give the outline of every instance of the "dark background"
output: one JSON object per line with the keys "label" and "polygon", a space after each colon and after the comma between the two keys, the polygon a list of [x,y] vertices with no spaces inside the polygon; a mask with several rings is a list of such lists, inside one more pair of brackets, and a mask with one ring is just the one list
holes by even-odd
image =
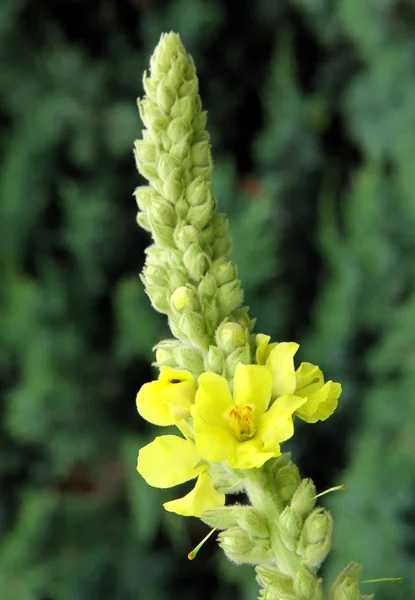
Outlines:
{"label": "dark background", "polygon": [[149,488],[134,470],[138,448],[154,437],[154,430],[136,415],[134,396],[142,383],[151,378],[152,345],[168,334],[164,319],[152,311],[138,278],[149,239],[135,224],[134,188],[142,182],[133,165],[132,143],[142,132],[134,100],[142,93],[142,75],[162,31],[177,31],[196,62],[215,160],[214,186],[221,210],[229,213],[235,260],[259,331],[302,343],[298,358],[320,364],[328,377],[342,382],[344,390],[338,412],[326,423],[298,428],[290,447],[304,475],[313,477],[319,489],[346,482],[348,490],[326,498],[335,520],[334,548],[323,573],[329,582],[350,559],[364,562],[364,578],[403,575],[405,584],[365,585],[380,600],[406,600],[415,595],[415,12],[414,0],[84,0],[0,0],[0,446],[0,600],[149,600],[256,598],[253,569],[229,565],[211,540],[193,563],[186,554],[209,530],[197,520],[165,513],[160,504],[178,493]]}

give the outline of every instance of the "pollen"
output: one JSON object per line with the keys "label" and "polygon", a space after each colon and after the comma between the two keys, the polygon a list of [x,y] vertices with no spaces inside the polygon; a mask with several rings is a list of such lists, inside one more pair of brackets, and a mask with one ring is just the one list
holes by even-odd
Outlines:
{"label": "pollen", "polygon": [[252,405],[245,405],[241,406],[233,405],[229,410],[226,416],[232,432],[238,441],[246,441],[253,437],[256,431],[254,410],[256,406]]}

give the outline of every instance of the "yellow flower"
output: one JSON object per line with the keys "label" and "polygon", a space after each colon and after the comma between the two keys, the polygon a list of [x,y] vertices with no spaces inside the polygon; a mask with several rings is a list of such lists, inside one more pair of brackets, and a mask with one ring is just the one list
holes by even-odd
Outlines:
{"label": "yellow flower", "polygon": [[295,411],[296,416],[309,423],[314,423],[318,421],[327,419],[335,410],[342,390],[341,385],[330,380],[325,383],[322,371],[317,366],[310,363],[302,363],[296,371],[294,365],[294,356],[300,346],[293,342],[269,343],[270,337],[259,333],[256,337],[257,348],[256,357],[258,364],[265,365],[272,371],[273,381],[272,396],[277,397],[283,394],[293,394],[306,400],[304,404]]}
{"label": "yellow flower", "polygon": [[326,420],[334,411],[337,407],[342,388],[340,384],[331,380],[325,383],[322,371],[317,366],[310,363],[302,363],[296,372],[296,377],[297,381],[295,394],[307,399],[306,403],[296,410],[296,415],[303,420],[309,423]]}
{"label": "yellow flower", "polygon": [[196,394],[195,403],[191,408],[193,419],[196,445],[201,457],[212,462],[227,461],[232,468],[240,469],[259,468],[269,459],[281,455],[280,443],[290,438],[293,434],[292,413],[304,403],[304,399],[288,394],[276,399],[269,409],[273,380],[272,372],[266,367],[255,365],[244,365],[240,363],[236,367],[233,385],[233,398],[225,378],[213,373],[203,373],[199,378],[199,387]]}
{"label": "yellow flower", "polygon": [[225,495],[216,491],[213,487],[211,477],[207,471],[208,465],[202,461],[194,443],[190,439],[186,439],[173,435],[157,436],[154,441],[140,449],[138,457],[137,470],[150,486],[161,488],[168,488],[188,481],[197,477],[196,485],[186,496],[163,504],[166,510],[185,516],[200,516],[204,510],[224,505],[225,501]]}
{"label": "yellow flower", "polygon": [[175,370],[169,367],[162,366],[158,380],[144,384],[141,388],[137,395],[136,402],[139,414],[148,421],[154,424],[164,426],[175,424],[184,418],[189,412],[190,407],[194,400],[196,389],[194,378],[188,371],[183,371]]}

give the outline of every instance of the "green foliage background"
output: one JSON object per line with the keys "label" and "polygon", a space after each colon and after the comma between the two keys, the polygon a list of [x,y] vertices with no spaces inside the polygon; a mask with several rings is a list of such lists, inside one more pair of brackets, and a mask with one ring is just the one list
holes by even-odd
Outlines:
{"label": "green foliage background", "polygon": [[349,489],[327,500],[335,519],[335,545],[324,572],[328,580],[351,559],[363,562],[365,578],[402,574],[404,585],[367,585],[379,600],[405,600],[415,595],[415,165],[415,5],[413,0],[257,0],[174,0],[0,1],[0,382],[0,600],[138,600],[255,598],[256,587],[250,570],[226,564],[212,542],[192,564],[185,555],[207,532],[198,521],[164,513],[161,504],[171,492],[149,488],[135,472],[136,452],[154,433],[135,413],[135,393],[151,376],[152,346],[167,333],[164,320],[151,310],[138,278],[149,239],[135,224],[134,187],[140,183],[130,150],[141,129],[134,101],[142,93],[141,76],[162,31],[179,31],[198,68],[215,159],[215,189],[222,210],[229,212],[236,260],[258,330],[302,343],[300,358],[320,364],[329,377],[343,382],[344,392],[337,415],[324,424],[301,428],[290,446],[305,476],[312,476],[320,489],[344,482]]}

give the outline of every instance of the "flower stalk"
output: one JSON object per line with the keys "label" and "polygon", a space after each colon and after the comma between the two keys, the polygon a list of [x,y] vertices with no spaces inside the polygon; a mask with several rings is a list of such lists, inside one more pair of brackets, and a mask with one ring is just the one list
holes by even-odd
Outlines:
{"label": "flower stalk", "polygon": [[[231,246],[225,215],[216,212],[217,204],[211,193],[212,161],[205,114],[202,110],[194,62],[185,51],[178,34],[163,34],[151,59],[149,75],[144,74],[145,97],[137,103],[144,126],[142,138],[134,144],[137,168],[149,184],[136,188],[135,195],[139,209],[137,223],[152,234],[153,244],[146,250],[146,263],[141,277],[153,307],[166,315],[174,338],[157,343],[155,364],[159,370],[158,380],[145,384],[137,394],[137,408],[142,417],[159,426],[176,425],[179,434],[158,436],[139,451],[137,469],[150,485],[166,488],[194,479],[196,485],[186,496],[163,504],[167,510],[186,516],[196,516],[219,531],[218,541],[230,561],[255,565],[261,598],[268,600],[355,600],[372,597],[360,594],[361,567],[353,563],[340,573],[326,597],[318,572],[331,547],[333,522],[329,512],[316,506],[316,489],[311,479],[302,479],[287,453],[282,453],[281,445],[294,434],[295,418],[310,423],[326,420],[336,409],[341,390],[340,383],[325,381],[322,371],[312,363],[303,363],[296,369],[293,363],[299,345],[292,342],[272,342],[267,335],[253,333],[253,323],[243,302],[243,292],[234,267],[227,259]],[[246,492],[250,504],[224,506],[226,494]]]}

